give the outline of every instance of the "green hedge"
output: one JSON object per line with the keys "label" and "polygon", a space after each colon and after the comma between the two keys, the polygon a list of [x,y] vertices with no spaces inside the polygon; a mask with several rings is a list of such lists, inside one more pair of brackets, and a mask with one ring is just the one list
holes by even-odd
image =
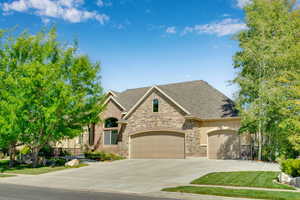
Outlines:
{"label": "green hedge", "polygon": [[282,172],[283,172],[293,177],[299,177],[300,175],[300,159],[288,159],[286,160],[282,160],[280,163]]}
{"label": "green hedge", "polygon": [[115,160],[119,160],[124,159],[123,157],[116,154],[103,152],[104,151],[96,151],[92,152],[85,152],[84,155],[85,153],[85,158],[93,160],[102,161],[111,160],[111,161]]}
{"label": "green hedge", "polygon": [[67,161],[65,158],[50,158],[49,160],[48,158],[47,165],[52,166],[64,166]]}

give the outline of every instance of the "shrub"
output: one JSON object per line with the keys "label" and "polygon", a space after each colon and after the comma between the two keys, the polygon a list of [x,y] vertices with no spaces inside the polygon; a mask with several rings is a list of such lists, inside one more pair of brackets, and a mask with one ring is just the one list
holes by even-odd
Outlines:
{"label": "shrub", "polygon": [[125,159],[121,156],[116,154],[110,153],[108,154],[106,154],[106,159],[109,160],[120,160]]}
{"label": "shrub", "polygon": [[39,152],[39,156],[42,156],[46,158],[51,158],[54,154],[54,149],[48,144],[47,144],[43,146]]}
{"label": "shrub", "polygon": [[116,154],[110,153],[106,153],[102,151],[95,151],[93,152],[85,152],[84,154],[87,159],[95,160],[100,161],[104,161],[109,160],[113,161],[114,160],[118,160],[125,159],[121,156]]}
{"label": "shrub", "polygon": [[20,154],[23,155],[27,155],[31,153],[31,150],[29,146],[25,146],[20,150]]}
{"label": "shrub", "polygon": [[102,152],[86,152],[84,153],[85,157],[86,158],[88,159],[100,161],[103,156],[101,153]]}
{"label": "shrub", "polygon": [[59,154],[59,156],[63,156],[61,157],[66,156],[71,156],[71,153],[65,149],[62,149]]}
{"label": "shrub", "polygon": [[67,161],[66,159],[62,158],[50,158],[49,160],[48,158],[48,163],[47,164],[51,166],[64,166]]}
{"label": "shrub", "polygon": [[297,177],[300,176],[300,159],[288,159],[286,160],[282,160],[280,163],[282,172],[283,172],[293,177]]}

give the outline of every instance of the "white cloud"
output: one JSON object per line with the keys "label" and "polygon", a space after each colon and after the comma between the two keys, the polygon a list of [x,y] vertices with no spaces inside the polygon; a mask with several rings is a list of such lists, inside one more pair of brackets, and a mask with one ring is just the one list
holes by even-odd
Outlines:
{"label": "white cloud", "polygon": [[104,6],[104,2],[102,0],[98,0],[96,4],[97,6],[102,7]]}
{"label": "white cloud", "polygon": [[236,7],[243,8],[252,1],[250,0],[237,0],[236,5],[238,6]]}
{"label": "white cloud", "polygon": [[89,11],[85,10],[80,7],[84,2],[84,0],[15,0],[10,3],[4,3],[0,4],[4,14],[6,13],[15,11],[20,12],[26,12],[34,14],[42,17],[43,18],[47,18],[51,17],[54,18],[63,19],[72,23],[76,23],[92,19],[96,20],[102,24],[103,24],[110,19],[107,15],[98,13],[95,11]]}
{"label": "white cloud", "polygon": [[176,27],[174,26],[170,27],[167,27],[166,29],[166,33],[171,34],[176,34]]}
{"label": "white cloud", "polygon": [[43,23],[44,24],[46,25],[49,24],[51,20],[48,18],[43,18],[41,19]]}
{"label": "white cloud", "polygon": [[12,4],[4,3],[3,5],[3,9],[4,11],[15,10],[20,12],[22,11],[26,11],[28,8],[26,1],[27,0],[19,0],[21,1],[17,1],[10,3]]}
{"label": "white cloud", "polygon": [[104,0],[97,0],[96,5],[99,7],[106,7],[104,6],[108,7],[112,6],[112,2],[108,1],[105,2]]}
{"label": "white cloud", "polygon": [[222,21],[209,24],[200,25],[196,25],[189,27],[185,27],[182,33],[182,35],[188,34],[188,33],[207,34],[213,34],[219,36],[231,35],[243,30],[247,29],[247,28],[246,24],[237,19],[228,18],[223,20]]}
{"label": "white cloud", "polygon": [[119,30],[124,29],[125,29],[125,25],[121,24],[117,24],[113,25],[113,27]]}
{"label": "white cloud", "polygon": [[231,15],[226,13],[221,16],[223,17],[231,17],[229,16]]}

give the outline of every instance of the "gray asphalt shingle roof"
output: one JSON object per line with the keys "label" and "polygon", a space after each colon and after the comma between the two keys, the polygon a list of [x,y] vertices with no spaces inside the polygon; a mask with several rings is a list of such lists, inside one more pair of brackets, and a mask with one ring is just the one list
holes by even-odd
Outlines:
{"label": "gray asphalt shingle roof", "polygon": [[[158,89],[159,88],[188,111],[194,116],[205,119],[224,118],[229,117],[233,117],[237,116],[237,112],[234,108],[234,102],[219,91],[217,90],[206,82],[201,80],[185,82],[162,85],[157,85]],[[129,111],[136,103],[151,87],[143,87],[145,88],[128,89],[123,92],[117,93],[116,100]]]}

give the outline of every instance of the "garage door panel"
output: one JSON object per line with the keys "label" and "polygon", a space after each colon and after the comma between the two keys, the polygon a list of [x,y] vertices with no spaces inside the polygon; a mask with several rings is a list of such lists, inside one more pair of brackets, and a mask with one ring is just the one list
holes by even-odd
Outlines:
{"label": "garage door panel", "polygon": [[130,152],[131,150],[131,158],[185,158],[184,151],[184,134],[175,133],[161,132],[151,132],[149,133],[144,133],[132,136],[131,137]]}
{"label": "garage door panel", "polygon": [[218,131],[220,132],[210,133],[208,136],[208,158],[211,159],[238,159],[240,156],[240,139],[238,135],[234,132],[224,131]]}

